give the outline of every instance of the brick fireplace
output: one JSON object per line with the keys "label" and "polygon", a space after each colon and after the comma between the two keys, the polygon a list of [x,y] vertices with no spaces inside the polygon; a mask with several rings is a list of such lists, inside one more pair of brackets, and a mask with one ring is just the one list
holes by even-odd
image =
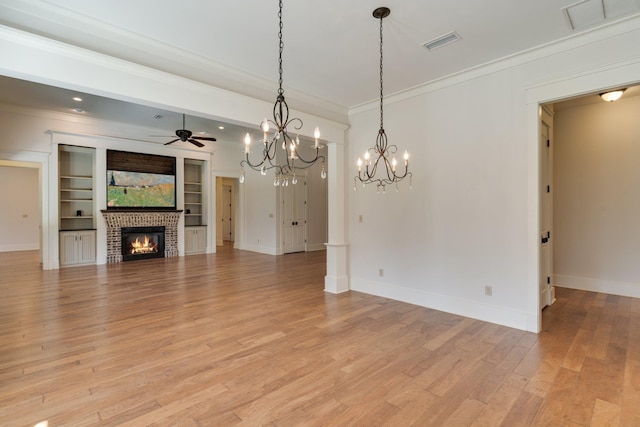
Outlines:
{"label": "brick fireplace", "polygon": [[172,211],[133,211],[129,210],[125,211],[101,210],[105,219],[107,230],[107,263],[123,262],[122,247],[122,228],[133,227],[164,227],[165,232],[164,241],[164,257],[173,257],[178,256],[178,223],[182,211],[170,210]]}

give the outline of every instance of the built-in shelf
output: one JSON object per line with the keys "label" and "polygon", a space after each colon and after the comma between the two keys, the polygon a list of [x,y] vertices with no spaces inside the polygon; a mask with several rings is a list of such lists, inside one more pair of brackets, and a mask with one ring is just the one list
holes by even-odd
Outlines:
{"label": "built-in shelf", "polygon": [[95,149],[84,147],[64,145],[59,145],[58,157],[59,161],[59,230],[86,230],[95,228],[94,213],[94,191]]}
{"label": "built-in shelf", "polygon": [[199,160],[185,159],[184,172],[184,185],[183,189],[184,199],[184,204],[185,226],[202,226],[206,225],[203,192],[203,182],[204,162]]}

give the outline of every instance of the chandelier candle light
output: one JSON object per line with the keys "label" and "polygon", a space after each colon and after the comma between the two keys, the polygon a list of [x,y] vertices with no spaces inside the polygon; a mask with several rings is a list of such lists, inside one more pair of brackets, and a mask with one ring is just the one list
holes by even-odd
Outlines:
{"label": "chandelier candle light", "polygon": [[[279,23],[279,86],[272,114],[273,120],[264,119],[259,126],[263,133],[262,146],[262,158],[254,164],[250,159],[251,149],[251,135],[247,133],[244,140],[245,146],[244,153],[246,158],[241,161],[241,170],[240,183],[244,182],[245,174],[244,165],[254,170],[259,171],[264,175],[271,169],[275,169],[274,186],[288,186],[291,177],[291,184],[297,184],[296,170],[307,169],[320,160],[322,164],[321,175],[322,179],[326,179],[325,157],[320,155],[320,149],[324,147],[319,144],[320,130],[316,127],[314,133],[314,143],[311,147],[315,152],[315,156],[311,158],[304,158],[299,149],[300,143],[299,134],[292,138],[288,131],[289,126],[298,131],[302,128],[303,124],[302,120],[298,118],[289,118],[289,109],[284,97],[282,56],[284,44],[282,38],[282,32],[283,26],[282,17],[283,1],[279,0]],[[280,157],[282,163],[278,163],[278,146],[285,152]],[[276,128],[273,135],[269,137],[271,125]]]}
{"label": "chandelier candle light", "polygon": [[[397,168],[398,162],[394,155],[397,151],[397,145],[388,145],[387,138],[383,125],[383,19],[390,15],[390,9],[385,7],[381,7],[373,10],[373,16],[380,21],[380,126],[374,147],[368,149],[364,154],[364,159],[358,158],[357,162],[358,174],[354,179],[354,190],[356,189],[358,181],[362,183],[363,187],[369,184],[375,183],[378,191],[386,192],[386,186],[394,184],[397,192],[398,190],[398,183],[409,176],[409,187],[411,188],[412,173],[408,170],[409,159],[409,155],[406,150],[403,155],[404,167],[404,173],[398,173]],[[376,178],[376,173],[380,174]]]}

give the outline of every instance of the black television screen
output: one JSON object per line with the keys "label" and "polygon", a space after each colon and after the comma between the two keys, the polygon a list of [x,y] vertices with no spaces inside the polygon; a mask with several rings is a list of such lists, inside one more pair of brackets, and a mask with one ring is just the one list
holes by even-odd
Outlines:
{"label": "black television screen", "polygon": [[176,203],[176,196],[175,175],[135,172],[127,171],[107,170],[107,208],[171,208],[175,209]]}

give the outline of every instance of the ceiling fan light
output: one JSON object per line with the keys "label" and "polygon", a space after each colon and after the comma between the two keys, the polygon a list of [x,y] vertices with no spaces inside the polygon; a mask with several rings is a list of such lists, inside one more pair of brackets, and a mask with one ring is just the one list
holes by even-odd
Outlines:
{"label": "ceiling fan light", "polygon": [[619,99],[623,94],[626,89],[619,89],[621,90],[616,90],[603,93],[600,94],[600,96],[604,101],[609,102],[613,102]]}

